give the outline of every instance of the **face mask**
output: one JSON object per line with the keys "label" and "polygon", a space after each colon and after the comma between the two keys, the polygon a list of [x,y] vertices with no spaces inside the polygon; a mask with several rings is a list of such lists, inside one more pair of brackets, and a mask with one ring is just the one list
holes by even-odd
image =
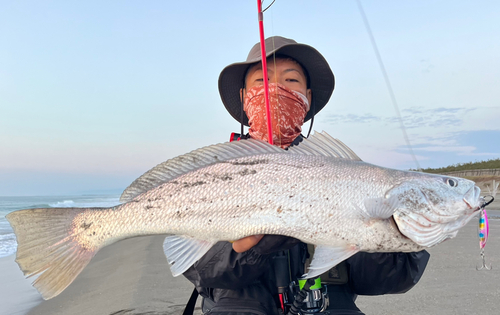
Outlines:
{"label": "face mask", "polygon": [[[270,109],[271,113],[271,122],[274,144],[286,149],[300,134],[305,117],[310,108],[309,103],[305,95],[290,89],[278,83],[269,84]],[[247,91],[244,102],[244,110],[249,120],[249,133],[252,138],[262,140],[267,142],[268,140],[264,85],[260,86],[254,86]]]}

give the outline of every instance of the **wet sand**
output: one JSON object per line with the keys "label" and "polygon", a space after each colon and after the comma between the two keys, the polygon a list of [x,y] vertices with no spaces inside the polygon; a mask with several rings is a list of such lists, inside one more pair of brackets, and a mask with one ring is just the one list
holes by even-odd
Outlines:
{"label": "wet sand", "polygon": [[[29,315],[65,315],[69,314],[138,315],[182,314],[182,310],[191,293],[193,286],[182,277],[172,278],[162,250],[163,236],[133,238],[122,241],[101,250],[74,282],[65,291],[55,298],[41,303],[30,311]],[[486,248],[486,258],[488,263],[494,265],[491,271],[476,271],[476,264],[480,263],[477,230],[477,218],[473,220],[459,232],[457,238],[445,242],[429,250],[432,258],[420,282],[406,294],[368,297],[364,296],[358,297],[357,305],[368,315],[393,315],[407,314],[420,315],[437,314],[442,315],[473,314],[490,315],[498,314],[500,307],[500,219],[492,219],[490,225],[490,238]],[[33,291],[25,288],[20,290],[21,294],[31,294],[31,304],[22,303],[9,309],[0,307],[0,313],[12,314],[16,311],[21,314],[41,300]],[[11,282],[12,288],[27,285],[19,270],[14,268],[8,274],[18,274]],[[490,216],[500,216],[500,201],[496,202],[489,210]],[[15,298],[14,290],[3,291],[1,296]],[[4,266],[4,260],[0,260],[0,266]]]}
{"label": "wet sand", "polygon": [[188,300],[193,289],[192,284],[182,277],[172,277],[162,249],[164,236],[133,238],[119,242],[101,250],[71,285],[57,297],[43,302],[27,313],[31,315],[82,315],[99,314],[128,315],[145,314],[149,315],[172,314],[181,314],[185,304]]}
{"label": "wet sand", "polygon": [[32,308],[43,301],[40,295],[35,288],[31,286],[32,279],[27,280],[23,275],[17,264],[16,265],[14,255],[0,258],[0,314],[5,315],[22,315],[27,313]]}

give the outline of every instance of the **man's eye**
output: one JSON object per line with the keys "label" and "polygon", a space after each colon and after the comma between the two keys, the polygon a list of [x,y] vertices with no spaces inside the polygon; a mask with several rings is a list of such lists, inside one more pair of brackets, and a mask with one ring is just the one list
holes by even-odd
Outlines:
{"label": "man's eye", "polygon": [[292,82],[300,82],[296,79],[287,79],[287,81]]}

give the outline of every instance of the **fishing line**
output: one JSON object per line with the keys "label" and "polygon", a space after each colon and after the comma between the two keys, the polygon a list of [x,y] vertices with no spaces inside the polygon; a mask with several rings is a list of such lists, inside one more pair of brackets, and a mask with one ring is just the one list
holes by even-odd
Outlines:
{"label": "fishing line", "polygon": [[403,135],[409,151],[417,167],[418,172],[422,170],[417,159],[414,153],[409,139],[404,124],[395,95],[392,88],[390,81],[380,54],[373,34],[360,0],[356,0],[361,15],[363,19],[364,24],[369,35],[372,46],[377,58],[377,60],[383,74],[386,85],[388,90],[395,110],[398,118]]}
{"label": "fishing line", "polygon": [[[262,5],[264,1],[258,0],[259,22],[260,33],[261,41],[261,57],[263,77],[263,82],[265,93],[266,105],[266,109],[268,137],[268,143],[273,144],[272,114],[270,101],[269,88],[269,78],[267,70],[267,49],[263,47],[265,40],[264,36],[263,13],[268,9],[274,4],[275,0],[263,10],[262,9]],[[274,68],[274,72],[275,80],[277,83],[276,62],[276,57],[274,37],[272,36],[272,45]],[[272,35],[274,34],[274,30],[273,17],[272,12],[271,14]],[[278,132],[278,139],[281,146],[281,132]],[[277,127],[279,127],[279,111],[278,114],[278,118]],[[276,97],[278,92],[276,90]]]}
{"label": "fishing line", "polygon": [[[273,52],[274,72],[275,82],[277,82],[277,77],[276,56],[275,46],[274,35],[274,25],[273,10],[271,10],[271,26],[272,40]],[[281,128],[279,128],[280,124],[279,106],[277,106],[278,114],[277,126],[278,128],[278,139],[281,146]],[[276,87],[275,96],[278,101],[278,90]],[[275,0],[272,1],[272,2],[264,11],[268,9],[275,1]]]}
{"label": "fishing line", "polygon": [[271,123],[270,104],[268,80],[267,67],[266,50],[265,46],[264,27],[263,21],[262,2],[261,0],[257,0],[258,17],[259,31],[262,67],[264,88],[265,102],[266,108],[267,124],[268,140],[269,144],[273,145],[272,128]]}
{"label": "fishing line", "polygon": [[[277,73],[276,60],[276,56],[274,36],[274,21],[273,10],[270,11],[271,15],[271,31],[272,37],[271,35],[272,40],[272,44],[274,69],[274,74],[275,82],[277,82]],[[280,116],[278,111],[278,119],[277,123],[278,133],[278,139],[281,146],[281,129],[279,128],[280,124]],[[261,12],[264,12],[272,6],[276,0],[274,0]],[[276,99],[278,99],[278,91],[276,88],[275,95]],[[277,106],[277,110],[279,111],[279,106]],[[265,1],[264,0],[261,2],[263,3]]]}

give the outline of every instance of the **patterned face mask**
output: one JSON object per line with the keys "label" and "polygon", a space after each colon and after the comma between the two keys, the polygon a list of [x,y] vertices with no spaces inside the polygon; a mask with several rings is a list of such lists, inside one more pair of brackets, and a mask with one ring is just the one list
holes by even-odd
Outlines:
{"label": "patterned face mask", "polygon": [[[300,134],[305,117],[310,108],[309,103],[305,95],[290,89],[278,83],[270,83],[269,88],[271,118],[271,122],[274,144],[286,149]],[[249,133],[252,138],[266,141],[268,140],[264,85],[251,87],[247,92],[244,102],[244,110],[249,120]]]}

